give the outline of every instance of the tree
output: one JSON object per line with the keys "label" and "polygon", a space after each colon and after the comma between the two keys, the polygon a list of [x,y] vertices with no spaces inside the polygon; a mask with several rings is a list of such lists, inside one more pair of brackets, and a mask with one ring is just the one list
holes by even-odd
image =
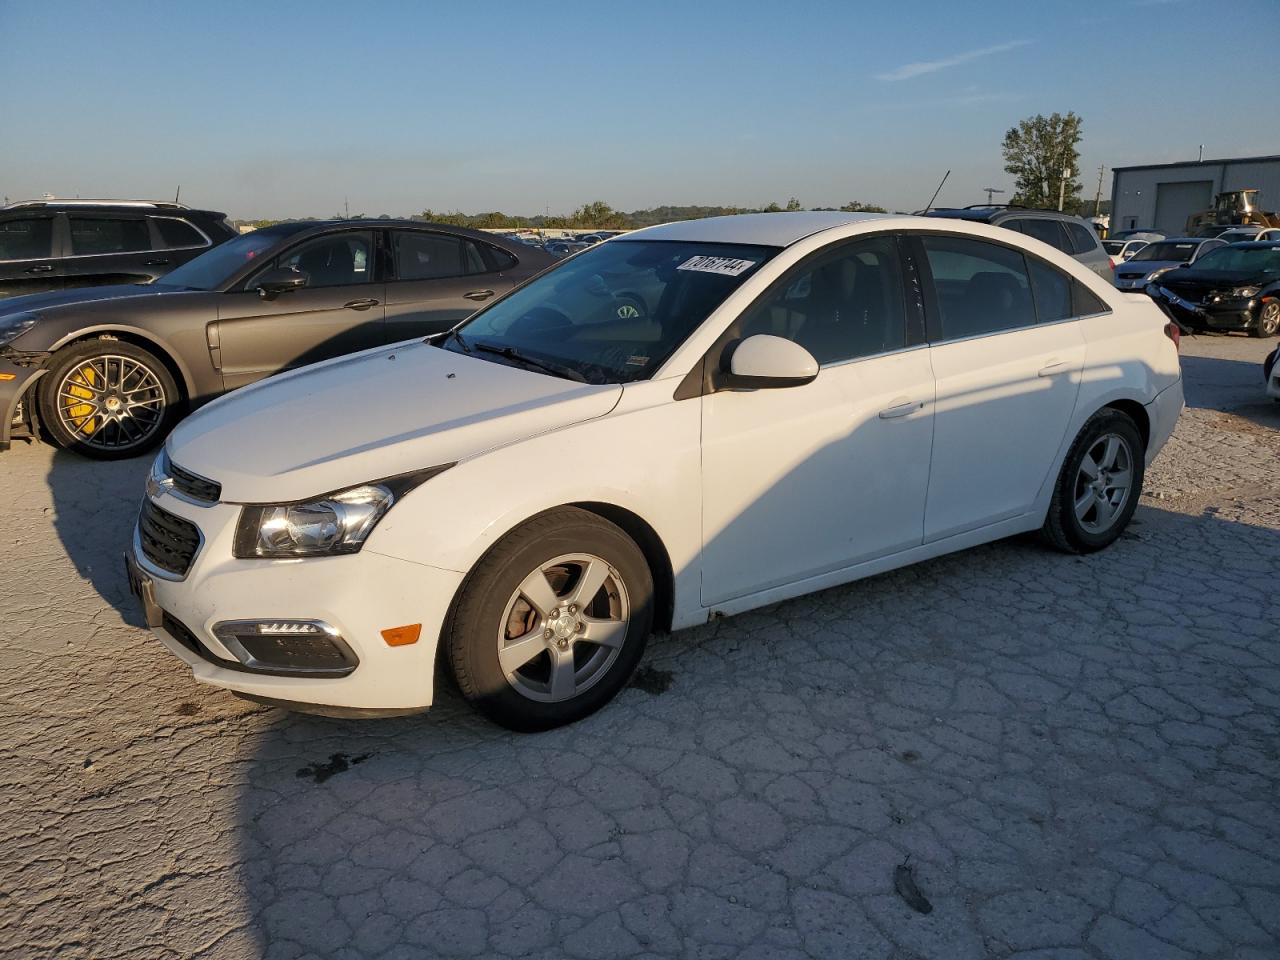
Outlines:
{"label": "tree", "polygon": [[888,213],[887,209],[881,206],[857,201],[853,201],[844,205],[839,208],[841,212],[857,212],[880,213]]}
{"label": "tree", "polygon": [[1015,177],[1016,190],[1011,202],[1022,206],[1057,209],[1060,189],[1063,191],[1064,209],[1076,209],[1082,185],[1074,179],[1079,172],[1079,155],[1077,146],[1081,139],[1082,119],[1070,111],[1065,116],[1055,112],[1051,116],[1038,115],[1020,121],[1017,126],[1008,130],[1003,140],[1004,170]]}
{"label": "tree", "polygon": [[784,209],[788,212],[794,212],[803,210],[801,203],[795,197],[791,197],[788,201]]}

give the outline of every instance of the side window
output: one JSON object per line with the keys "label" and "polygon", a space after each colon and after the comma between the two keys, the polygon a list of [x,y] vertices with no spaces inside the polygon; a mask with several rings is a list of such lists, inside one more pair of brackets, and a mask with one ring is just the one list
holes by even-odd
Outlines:
{"label": "side window", "polygon": [[923,241],[937,299],[942,340],[951,340],[987,334],[1034,324],[1036,319],[1024,257],[1020,252],[988,242],[961,237],[924,236]]}
{"label": "side window", "polygon": [[906,346],[906,328],[901,269],[895,238],[886,235],[845,243],[829,253],[823,254],[781,286],[770,291],[743,316],[740,329],[742,338],[761,333],[785,337],[803,346],[822,364],[870,356]]}
{"label": "side window", "polygon": [[1032,257],[1027,257],[1038,321],[1042,323],[1066,319],[1077,314],[1073,309],[1072,296],[1072,279],[1068,277],[1056,269]]}
{"label": "side window", "polygon": [[1080,224],[1072,222],[1064,222],[1065,227],[1073,245],[1075,254],[1095,251],[1098,243],[1096,236],[1092,231]]}
{"label": "side window", "polygon": [[47,217],[0,221],[0,261],[13,260],[41,259],[50,257],[52,250],[52,219]]}
{"label": "side window", "polygon": [[147,251],[151,248],[150,234],[145,220],[141,218],[131,219],[73,217],[68,218],[71,237],[72,255],[110,254]]}
{"label": "side window", "polygon": [[[329,287],[365,283],[371,279],[370,237],[364,233],[351,233],[320,237],[281,255],[274,266],[296,269],[308,275],[308,287]],[[247,288],[252,288],[252,279]]]}
{"label": "side window", "polygon": [[1058,222],[1050,219],[1034,218],[1024,218],[1020,221],[1024,233],[1065,252],[1070,253],[1072,249]]}
{"label": "side window", "polygon": [[396,278],[402,280],[421,280],[450,278],[489,272],[478,246],[468,239],[442,234],[419,231],[398,231],[393,234],[393,250]]}
{"label": "side window", "polygon": [[503,271],[512,269],[517,266],[519,261],[515,256],[500,248],[491,245],[487,245],[488,254],[490,259],[498,271]]}
{"label": "side window", "polygon": [[175,218],[157,217],[152,221],[157,228],[165,248],[185,248],[207,246],[208,242],[200,232],[190,224],[183,220]]}
{"label": "side window", "polygon": [[1110,312],[1110,308],[1098,297],[1077,280],[1072,280],[1072,312],[1074,316],[1085,316]]}

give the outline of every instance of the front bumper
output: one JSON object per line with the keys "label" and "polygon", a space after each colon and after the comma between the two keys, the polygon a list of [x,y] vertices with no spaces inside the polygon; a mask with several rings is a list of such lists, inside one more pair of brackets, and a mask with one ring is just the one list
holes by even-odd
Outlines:
{"label": "front bumper", "polygon": [[0,358],[0,451],[8,450],[10,446],[13,423],[20,402],[28,390],[46,371],[43,367],[18,365],[10,360]]}
{"label": "front bumper", "polygon": [[[432,703],[436,646],[446,614],[463,574],[363,551],[349,556],[283,561],[236,560],[232,555],[232,539],[240,508],[230,504],[199,506],[162,492],[155,503],[199,527],[203,542],[186,576],[178,579],[148,561],[136,540],[130,553],[149,583],[148,590],[159,613],[149,618],[153,633],[171,652],[190,667],[196,680],[257,700],[288,703],[352,713],[401,713],[426,708]],[[345,677],[285,676],[256,671],[214,634],[214,625],[237,620],[313,620],[332,625],[359,662]],[[383,629],[421,623],[420,639],[412,644],[391,647],[381,638]]]}
{"label": "front bumper", "polygon": [[1158,287],[1157,298],[1180,324],[1195,330],[1247,331],[1257,325],[1261,301],[1254,299],[1220,299],[1215,302],[1197,304],[1182,297],[1165,287]]}

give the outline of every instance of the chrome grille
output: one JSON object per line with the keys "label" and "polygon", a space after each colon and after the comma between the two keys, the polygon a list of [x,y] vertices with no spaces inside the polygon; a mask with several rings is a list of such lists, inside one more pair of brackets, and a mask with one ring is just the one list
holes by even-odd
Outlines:
{"label": "chrome grille", "polygon": [[171,461],[166,464],[168,474],[175,490],[193,499],[209,503],[215,503],[219,500],[221,493],[221,485],[217,482],[198,475],[182,468]]}
{"label": "chrome grille", "polygon": [[195,525],[158,507],[149,499],[144,499],[138,519],[138,532],[141,549],[145,557],[158,568],[178,576],[184,576],[188,571],[200,545],[200,534]]}

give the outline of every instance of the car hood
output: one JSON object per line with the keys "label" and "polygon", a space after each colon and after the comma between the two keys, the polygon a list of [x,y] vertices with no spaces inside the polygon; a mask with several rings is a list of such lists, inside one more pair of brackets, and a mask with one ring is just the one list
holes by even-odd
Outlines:
{"label": "car hood", "polygon": [[1117,275],[1123,273],[1127,275],[1139,273],[1146,275],[1154,271],[1176,268],[1181,261],[1159,261],[1151,260],[1134,262],[1133,259],[1117,263],[1115,270]]}
{"label": "car hood", "polygon": [[223,502],[283,502],[308,498],[358,484],[457,461],[505,444],[607,414],[623,392],[620,385],[588,385],[451,352],[415,340],[307,367],[266,380],[217,399],[180,424],[167,441],[167,453],[176,465],[221,483]]}
{"label": "car hood", "polygon": [[1263,285],[1275,279],[1274,275],[1269,275],[1256,271],[1227,271],[1199,270],[1194,267],[1178,270],[1176,274],[1168,274],[1161,278],[1161,283],[1171,287],[1186,285],[1200,287],[1233,287],[1249,285]]}
{"label": "car hood", "polygon": [[80,305],[103,301],[111,301],[135,297],[149,297],[190,292],[182,288],[148,285],[126,284],[83,287],[17,296],[0,301],[0,316],[28,312],[36,312],[69,305]]}

